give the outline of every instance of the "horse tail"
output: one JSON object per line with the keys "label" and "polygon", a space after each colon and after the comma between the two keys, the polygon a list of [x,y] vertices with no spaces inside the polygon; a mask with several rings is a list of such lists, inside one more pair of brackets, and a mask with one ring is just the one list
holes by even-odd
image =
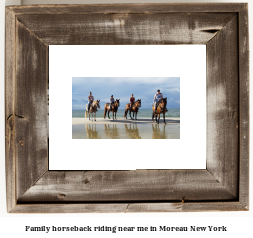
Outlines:
{"label": "horse tail", "polygon": [[105,106],[104,114],[104,118],[105,120],[107,109],[106,111],[106,107]]}
{"label": "horse tail", "polygon": [[124,119],[127,115],[128,110],[126,109],[125,108]]}

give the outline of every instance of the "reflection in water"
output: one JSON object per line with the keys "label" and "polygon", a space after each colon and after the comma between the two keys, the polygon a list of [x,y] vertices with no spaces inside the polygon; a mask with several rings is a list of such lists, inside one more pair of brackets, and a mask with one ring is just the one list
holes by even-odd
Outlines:
{"label": "reflection in water", "polygon": [[72,138],[75,139],[180,139],[180,124],[178,123],[164,125],[160,124],[137,123],[107,124],[99,124],[93,123],[95,124],[82,124],[72,125]]}
{"label": "reflection in water", "polygon": [[163,125],[163,129],[161,130],[158,124],[152,124],[152,130],[153,132],[152,139],[167,139],[166,132],[165,134],[165,129],[166,125]]}
{"label": "reflection in water", "polygon": [[101,137],[99,135],[97,130],[96,129],[96,124],[86,124],[85,126],[88,140],[89,139],[101,139]]}
{"label": "reflection in water", "polygon": [[127,138],[132,139],[141,139],[141,136],[139,135],[139,131],[137,127],[137,124],[131,124],[129,125],[125,124],[125,126],[126,134]]}
{"label": "reflection in water", "polygon": [[111,125],[107,124],[109,125],[104,124],[105,134],[109,139],[118,139],[120,138],[117,126],[116,124]]}

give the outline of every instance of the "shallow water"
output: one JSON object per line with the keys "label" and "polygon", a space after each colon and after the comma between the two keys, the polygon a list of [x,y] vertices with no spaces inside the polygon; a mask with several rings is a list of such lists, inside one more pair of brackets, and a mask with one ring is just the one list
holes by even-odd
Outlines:
{"label": "shallow water", "polygon": [[75,139],[180,139],[180,124],[166,124],[168,125],[160,124],[139,124],[133,123],[131,124],[86,124],[72,125],[72,138]]}

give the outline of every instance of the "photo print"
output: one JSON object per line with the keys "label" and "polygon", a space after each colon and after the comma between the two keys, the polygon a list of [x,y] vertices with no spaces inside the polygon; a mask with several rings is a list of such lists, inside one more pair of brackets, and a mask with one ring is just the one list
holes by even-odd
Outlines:
{"label": "photo print", "polygon": [[72,138],[75,139],[180,139],[180,77],[72,77]]}

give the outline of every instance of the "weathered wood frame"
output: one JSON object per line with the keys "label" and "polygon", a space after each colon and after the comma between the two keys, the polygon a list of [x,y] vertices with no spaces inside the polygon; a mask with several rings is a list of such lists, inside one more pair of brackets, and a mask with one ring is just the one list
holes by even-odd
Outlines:
{"label": "weathered wood frame", "polygon": [[[6,7],[6,169],[7,191],[7,210],[14,213],[77,212],[156,212],[179,211],[209,211],[248,210],[249,198],[249,167],[249,64],[248,17],[247,4],[217,3],[213,4],[166,4],[100,5],[62,5],[18,6]],[[126,171],[48,171],[48,126],[47,122],[48,106],[47,92],[48,84],[48,57],[50,44],[206,44],[207,49],[207,170],[148,170]],[[195,156],[190,154],[189,160]]]}

